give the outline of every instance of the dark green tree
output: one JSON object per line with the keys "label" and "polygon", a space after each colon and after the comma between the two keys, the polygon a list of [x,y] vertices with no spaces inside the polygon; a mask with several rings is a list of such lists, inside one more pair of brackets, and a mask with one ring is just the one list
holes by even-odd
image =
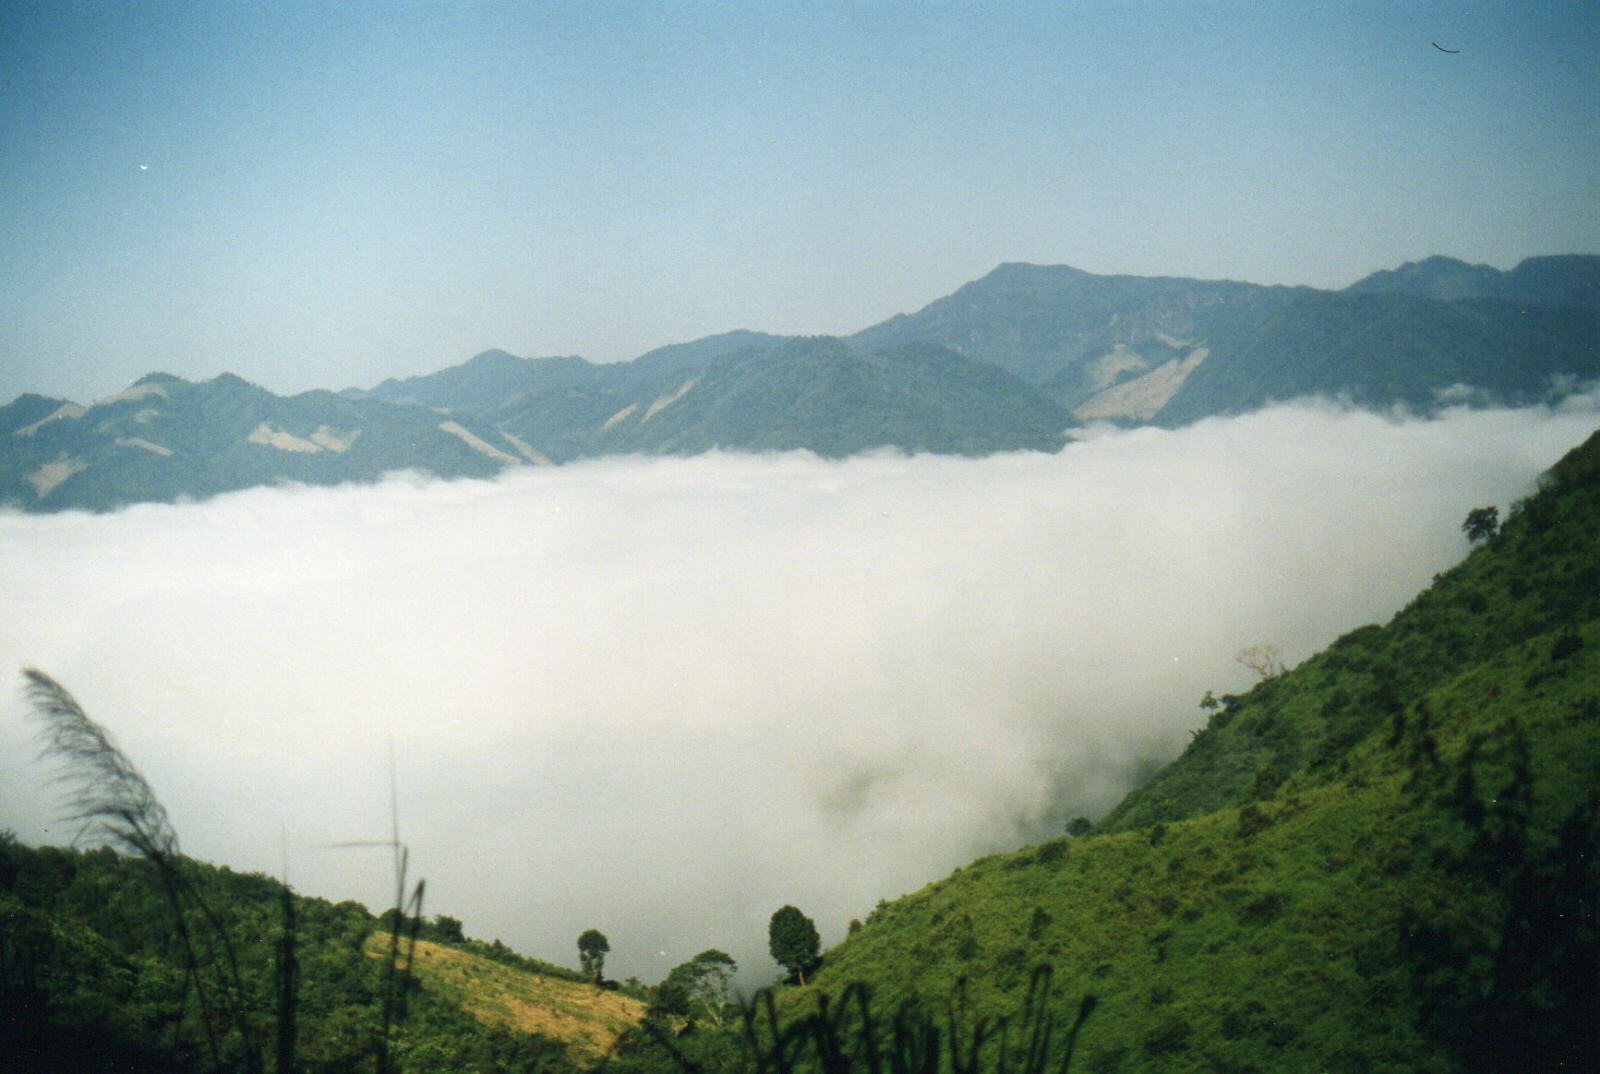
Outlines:
{"label": "dark green tree", "polygon": [[820,938],[812,921],[792,905],[785,905],[775,912],[769,924],[769,949],[773,958],[796,978],[804,986],[806,974],[814,970],[820,963]]}
{"label": "dark green tree", "polygon": [[604,934],[595,929],[588,929],[577,940],[582,971],[593,978],[595,984],[600,985],[603,980],[603,965],[605,954],[609,952],[609,943]]}
{"label": "dark green tree", "polygon": [[690,1014],[691,1006],[690,982],[686,963],[673,968],[665,979],[654,988],[648,1014],[653,1017],[671,1016],[686,1017]]}
{"label": "dark green tree", "polygon": [[1488,539],[1494,535],[1498,527],[1498,507],[1488,506],[1471,509],[1462,524],[1462,531],[1467,535],[1470,542],[1474,544]]}

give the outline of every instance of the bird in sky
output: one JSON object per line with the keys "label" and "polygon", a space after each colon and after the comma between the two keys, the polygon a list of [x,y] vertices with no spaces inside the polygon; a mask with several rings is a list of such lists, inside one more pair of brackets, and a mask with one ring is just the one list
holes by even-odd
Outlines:
{"label": "bird in sky", "polygon": [[1458,54],[1462,50],[1456,49],[1448,49],[1441,46],[1436,42],[1433,42],[1434,47],[1440,51],[1449,54]]}

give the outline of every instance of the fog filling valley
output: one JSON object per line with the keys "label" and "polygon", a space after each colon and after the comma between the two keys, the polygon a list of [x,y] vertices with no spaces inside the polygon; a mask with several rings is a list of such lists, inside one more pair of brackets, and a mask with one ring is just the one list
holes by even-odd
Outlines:
{"label": "fog filling valley", "polygon": [[495,481],[436,482],[400,475],[374,487],[256,489],[193,505],[141,505],[106,516],[0,514],[0,665],[0,823],[28,842],[70,843],[75,835],[21,692],[21,667],[38,666],[69,688],[153,784],[190,856],[287,878],[302,893],[384,907],[393,897],[387,853],[328,844],[388,837],[392,753],[400,828],[433,913],[461,917],[468,933],[557,963],[576,964],[575,937],[592,926],[609,936],[608,976],[657,982],[676,964],[713,945],[739,959],[747,988],[772,979],[765,934],[771,912],[791,902],[815,919],[826,945],[840,940],[850,920],[983,854],[1058,835],[1071,817],[1104,813],[1141,774],[1176,755],[1202,720],[1201,695],[1245,690],[1254,676],[1233,659],[1244,646],[1274,644],[1290,666],[1359,625],[1386,620],[1469,549],[1459,524],[1472,506],[1508,506],[1597,425],[1592,399],[1560,410],[1455,411],[1438,420],[1396,419],[1325,405],[1286,406],[1177,430],[1100,431],[1058,452],[972,459],[888,454],[831,462],[805,454],[613,460],[510,472]]}

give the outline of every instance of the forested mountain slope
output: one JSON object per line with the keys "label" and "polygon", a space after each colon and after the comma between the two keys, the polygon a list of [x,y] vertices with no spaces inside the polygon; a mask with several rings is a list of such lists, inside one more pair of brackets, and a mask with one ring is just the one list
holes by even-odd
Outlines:
{"label": "forested mountain slope", "polygon": [[819,995],[864,982],[884,1020],[906,1002],[937,1012],[962,980],[972,1019],[1020,1011],[1035,965],[1054,968],[1048,1008],[1065,1028],[1087,994],[1099,1000],[1077,1043],[1074,1071],[1324,1071],[1595,1070],[1600,1019],[1600,959],[1595,918],[1600,882],[1600,433],[1550,470],[1541,492],[1513,508],[1503,528],[1386,625],[1361,628],[1294,670],[1264,680],[1243,697],[1225,698],[1181,758],[1135,792],[1088,834],[983,859],[877,911],[832,952],[809,988],[789,990],[779,1007],[798,1017]]}

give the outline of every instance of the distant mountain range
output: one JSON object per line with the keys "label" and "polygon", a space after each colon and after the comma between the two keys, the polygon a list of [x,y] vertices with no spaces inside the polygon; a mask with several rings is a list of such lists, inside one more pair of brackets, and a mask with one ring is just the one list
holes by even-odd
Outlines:
{"label": "distant mountain range", "polygon": [[336,484],[408,469],[443,477],[488,476],[506,467],[612,455],[804,449],[835,458],[877,448],[960,454],[1057,449],[1075,426],[1097,421],[1173,426],[1307,395],[1337,396],[1365,406],[1428,410],[1446,402],[1517,404],[1554,398],[1600,376],[1600,256],[1530,258],[1508,272],[1438,256],[1374,274],[1341,292],[1176,278],[1095,275],[1065,266],[1005,265],[922,309],[845,337],[783,337],[740,331],[654,350],[629,363],[593,364],[577,357],[519,358],[494,350],[437,373],[360,389],[279,397],[228,374],[201,384],[153,373],[120,394],[90,405],[26,394],[0,409],[0,503],[28,510],[108,509],[140,501],[170,501],[270,483]]}

